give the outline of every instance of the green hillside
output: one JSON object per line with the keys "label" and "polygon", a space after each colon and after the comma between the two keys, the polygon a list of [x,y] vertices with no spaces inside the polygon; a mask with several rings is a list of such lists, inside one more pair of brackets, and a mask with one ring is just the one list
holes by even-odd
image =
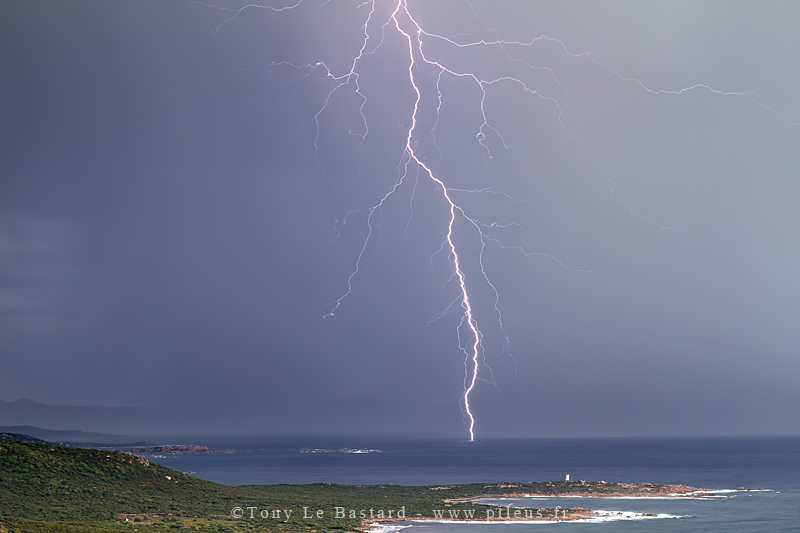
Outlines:
{"label": "green hillside", "polygon": [[[325,484],[245,486],[231,487],[199,479],[126,453],[9,441],[0,441],[0,531],[77,533],[107,531],[146,532],[188,528],[205,531],[353,531],[362,528],[362,518],[395,518],[401,509],[407,518],[433,517],[439,512],[472,510],[476,518],[485,516],[487,507],[469,502],[446,502],[451,499],[501,493],[556,494],[566,492],[592,493],[657,490],[660,486],[624,485],[578,482],[513,483],[413,487],[393,485],[358,486]],[[540,510],[539,516],[552,516],[554,510]]]}

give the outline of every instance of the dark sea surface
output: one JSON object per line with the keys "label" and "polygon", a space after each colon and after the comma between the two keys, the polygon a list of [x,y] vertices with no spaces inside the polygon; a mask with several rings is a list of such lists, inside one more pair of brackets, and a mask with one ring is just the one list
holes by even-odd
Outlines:
{"label": "dark sea surface", "polygon": [[[456,483],[558,480],[569,474],[572,480],[672,484],[683,484],[711,489],[768,489],[763,491],[731,492],[729,497],[710,499],[642,499],[576,498],[492,500],[493,506],[582,507],[611,511],[661,514],[663,518],[627,519],[588,523],[538,523],[474,524],[408,523],[406,531],[446,532],[467,531],[518,532],[557,526],[559,532],[584,531],[679,531],[684,532],[715,531],[800,531],[800,437],[757,437],[483,440],[471,443],[457,440],[421,441],[385,441],[356,438],[277,439],[250,437],[237,439],[175,439],[174,444],[198,444],[243,450],[233,454],[177,455],[154,459],[159,463],[205,479],[230,485],[326,482],[348,484],[438,485]],[[304,448],[374,448],[384,453],[299,453]]]}

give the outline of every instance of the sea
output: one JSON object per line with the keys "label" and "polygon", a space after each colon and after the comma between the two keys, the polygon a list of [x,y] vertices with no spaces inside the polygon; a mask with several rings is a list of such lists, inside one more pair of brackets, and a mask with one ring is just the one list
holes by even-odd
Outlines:
{"label": "sea", "polygon": [[[722,491],[717,497],[672,498],[516,498],[485,500],[486,509],[553,508],[583,507],[602,512],[600,517],[580,522],[395,522],[382,527],[385,532],[401,530],[405,533],[503,533],[554,530],[559,533],[654,532],[800,532],[800,437],[609,438],[601,439],[490,439],[471,442],[460,440],[375,441],[363,437],[339,438],[308,437],[279,439],[253,436],[237,438],[174,439],[176,444],[197,444],[239,450],[235,453],[157,456],[154,461],[197,477],[229,485],[304,483],[435,485],[563,480],[568,473],[571,480],[637,483],[680,484]],[[381,450],[368,453],[321,452],[301,453],[301,448],[333,450],[342,448]]]}

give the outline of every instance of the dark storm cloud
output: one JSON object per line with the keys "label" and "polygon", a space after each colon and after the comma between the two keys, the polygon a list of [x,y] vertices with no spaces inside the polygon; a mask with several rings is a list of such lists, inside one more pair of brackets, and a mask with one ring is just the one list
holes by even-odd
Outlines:
{"label": "dark storm cloud", "polygon": [[34,338],[69,326],[63,316],[66,302],[75,297],[74,290],[79,272],[79,268],[75,261],[76,249],[76,229],[68,221],[50,220],[38,220],[25,217],[4,216],[0,220],[0,310],[3,316],[2,329],[5,338],[15,337],[21,342],[27,342]]}
{"label": "dark storm cloud", "polygon": [[[315,64],[321,60],[338,74],[348,70],[360,48],[366,7],[357,2],[307,3],[284,13],[252,8],[223,24],[233,13],[192,2],[31,2],[3,4],[0,20],[3,83],[0,92],[0,399],[28,398],[59,405],[144,406],[173,408],[186,415],[181,428],[198,427],[196,413],[208,414],[208,431],[362,431],[464,435],[459,400],[463,385],[463,356],[456,337],[457,312],[427,324],[457,296],[446,254],[433,255],[443,242],[446,219],[441,192],[422,178],[411,193],[416,170],[381,211],[380,247],[372,240],[348,297],[332,319],[321,318],[344,292],[369,228],[363,207],[375,205],[397,179],[413,97],[407,81],[406,43],[389,24],[380,50],[363,58],[359,80],[370,132],[359,148],[361,100],[350,89],[337,92],[321,115],[317,150],[314,118],[332,86],[323,74],[271,63]],[[510,56],[551,70],[532,70],[496,49],[477,52],[430,44],[435,59],[490,75],[524,76],[549,101],[500,83],[487,90],[486,110],[511,149],[488,133],[493,158],[477,143],[480,91],[467,80],[444,76],[440,122],[436,123],[435,71],[418,69],[424,91],[418,150],[449,186],[464,189],[490,187],[519,199],[459,193],[456,200],[483,222],[519,223],[491,236],[556,257],[564,264],[487,245],[484,265],[499,293],[514,360],[504,352],[492,293],[479,276],[475,235],[460,236],[478,317],[485,326],[487,354],[498,387],[480,381],[473,397],[480,435],[569,435],[796,432],[800,300],[797,168],[800,112],[796,5],[789,3],[475,3],[453,2],[419,2],[411,5],[426,28],[456,38],[525,40],[545,34],[652,88],[675,90],[702,82],[721,91],[758,93],[754,98],[695,90],[679,95],[654,95],[551,40],[532,49],[508,48]],[[392,3],[378,2],[375,19],[386,20]]]}

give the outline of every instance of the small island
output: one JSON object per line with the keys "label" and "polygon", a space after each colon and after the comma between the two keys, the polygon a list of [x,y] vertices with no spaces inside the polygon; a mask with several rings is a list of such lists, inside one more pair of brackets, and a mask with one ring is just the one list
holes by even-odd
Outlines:
{"label": "small island", "polygon": [[210,448],[206,446],[188,445],[159,445],[157,446],[150,446],[142,448],[126,449],[120,449],[125,453],[129,453],[141,457],[150,458],[154,458],[162,456],[166,454],[202,454],[225,453],[235,453],[237,450],[229,449],[220,449]]}
{"label": "small island", "polygon": [[[379,453],[383,453],[382,450],[363,448],[344,448],[330,449],[308,448],[300,448],[299,452],[304,454],[309,453],[339,453],[356,454]],[[294,448],[289,450],[294,451]]]}

